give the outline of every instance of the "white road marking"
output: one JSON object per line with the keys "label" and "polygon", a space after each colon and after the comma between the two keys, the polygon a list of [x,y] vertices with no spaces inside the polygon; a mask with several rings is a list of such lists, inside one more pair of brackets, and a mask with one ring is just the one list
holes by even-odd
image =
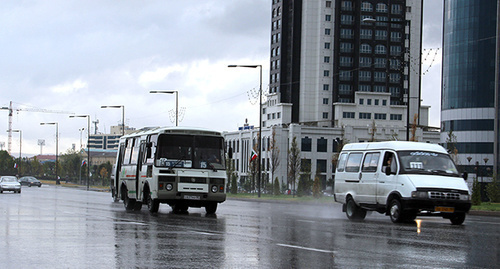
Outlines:
{"label": "white road marking", "polygon": [[314,248],[311,248],[299,246],[284,244],[276,244],[279,246],[291,248],[293,248],[305,250],[320,252],[325,253],[334,253],[334,251],[318,249]]}

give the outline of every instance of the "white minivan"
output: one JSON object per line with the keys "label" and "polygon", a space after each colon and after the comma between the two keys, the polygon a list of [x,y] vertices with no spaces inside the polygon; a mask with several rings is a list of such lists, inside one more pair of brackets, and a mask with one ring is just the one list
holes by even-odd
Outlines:
{"label": "white minivan", "polygon": [[464,222],[466,214],[471,207],[470,192],[466,183],[467,173],[460,175],[454,163],[444,148],[439,145],[426,143],[399,141],[390,141],[386,142],[354,143],[344,146],[339,157],[335,176],[334,191],[335,201],[343,204],[343,210],[350,220],[361,220],[365,218],[367,210],[375,211],[388,215],[394,223],[414,220],[417,215],[437,215],[450,220],[452,224],[458,225]]}

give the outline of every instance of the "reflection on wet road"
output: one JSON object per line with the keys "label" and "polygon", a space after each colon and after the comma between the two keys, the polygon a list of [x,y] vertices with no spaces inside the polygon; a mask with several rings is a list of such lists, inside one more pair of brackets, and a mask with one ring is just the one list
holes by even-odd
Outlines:
{"label": "reflection on wet road", "polygon": [[490,217],[468,216],[463,226],[451,226],[448,220],[426,217],[417,219],[421,224],[392,224],[388,217],[376,213],[368,215],[364,222],[352,222],[347,220],[338,204],[307,204],[230,200],[220,205],[216,215],[206,215],[204,209],[191,208],[187,214],[172,214],[169,205],[161,205],[159,213],[152,216],[145,208],[141,212],[126,213],[121,203],[113,203],[110,194],[51,186],[40,188],[23,188],[22,194],[0,193],[0,260],[2,268],[243,268],[356,268],[379,267],[436,268],[495,268],[500,262],[500,217]]}

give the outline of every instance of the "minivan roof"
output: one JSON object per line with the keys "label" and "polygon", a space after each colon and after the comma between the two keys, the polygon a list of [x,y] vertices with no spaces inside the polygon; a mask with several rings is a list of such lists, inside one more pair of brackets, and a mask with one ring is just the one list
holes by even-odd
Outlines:
{"label": "minivan roof", "polygon": [[353,143],[347,144],[343,147],[342,151],[349,151],[380,150],[393,150],[397,151],[404,150],[417,150],[437,152],[447,154],[447,151],[441,146],[437,144],[426,143],[420,142],[398,141],[386,141],[384,142],[377,142],[357,143]]}

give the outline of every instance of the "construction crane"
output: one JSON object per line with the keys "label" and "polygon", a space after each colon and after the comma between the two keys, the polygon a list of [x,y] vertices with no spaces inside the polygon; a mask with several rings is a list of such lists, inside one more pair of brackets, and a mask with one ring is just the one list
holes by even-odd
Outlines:
{"label": "construction crane", "polygon": [[49,113],[70,114],[75,114],[71,112],[61,111],[51,110],[36,108],[18,108],[14,109],[12,105],[12,101],[10,101],[9,107],[0,107],[0,110],[8,110],[9,112],[9,123],[7,133],[8,131],[8,153],[11,154],[12,142],[12,130],[13,112],[16,111],[23,111],[36,112]]}

